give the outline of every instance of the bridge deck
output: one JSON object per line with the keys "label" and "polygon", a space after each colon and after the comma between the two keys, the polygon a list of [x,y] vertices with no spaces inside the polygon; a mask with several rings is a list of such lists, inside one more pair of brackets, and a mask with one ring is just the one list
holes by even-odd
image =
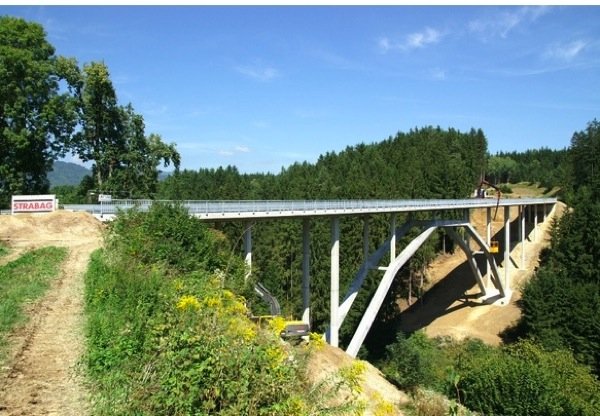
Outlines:
{"label": "bridge deck", "polygon": [[[315,217],[349,215],[364,215],[382,213],[392,213],[482,208],[495,208],[498,200],[491,198],[484,199],[478,198],[472,199],[426,199],[404,200],[284,200],[273,201],[265,200],[241,201],[179,201],[193,215],[201,219],[210,220],[255,219],[305,217]],[[65,210],[82,211],[109,216],[116,214],[121,210],[136,208],[143,211],[147,210],[155,201],[149,200],[115,200],[99,204],[77,205],[64,205]],[[500,199],[499,206],[515,206],[556,204],[556,198],[519,198],[517,199]],[[159,201],[163,202],[176,202],[174,201]]]}

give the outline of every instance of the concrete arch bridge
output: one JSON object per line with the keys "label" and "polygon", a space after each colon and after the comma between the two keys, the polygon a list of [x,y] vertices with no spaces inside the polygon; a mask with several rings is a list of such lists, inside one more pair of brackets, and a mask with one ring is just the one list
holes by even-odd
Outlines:
{"label": "concrete arch bridge", "polygon": [[[352,356],[356,356],[373,322],[394,279],[399,271],[436,229],[441,228],[452,238],[465,254],[472,273],[481,293],[481,297],[490,303],[507,304],[511,297],[510,266],[518,267],[511,255],[511,244],[503,244],[501,255],[503,259],[503,274],[499,273],[495,255],[490,251],[491,237],[492,211],[503,210],[504,233],[503,241],[511,242],[510,207],[518,208],[518,234],[521,244],[525,244],[526,221],[531,226],[533,239],[537,238],[538,224],[545,221],[557,202],[556,198],[539,198],[497,199],[478,198],[471,199],[398,200],[277,201],[176,201],[188,209],[190,214],[204,221],[242,221],[250,224],[256,221],[287,219],[297,219],[303,222],[303,256],[302,269],[303,321],[310,322],[310,220],[317,218],[329,218],[331,225],[330,256],[330,296],[329,329],[326,334],[328,343],[337,347],[339,343],[339,331],[370,270],[379,270],[382,274],[377,288],[346,350]],[[340,217],[357,216],[364,218],[362,236],[354,237],[363,239],[363,262],[342,299],[340,295]],[[110,220],[121,210],[133,209],[146,210],[155,202],[150,200],[112,200],[92,205],[64,205],[67,210],[90,212],[102,220]],[[369,252],[369,214],[388,214],[390,223],[389,236],[374,252]],[[472,209],[486,209],[485,232],[481,236],[470,219]],[[245,258],[250,270],[252,265],[252,226],[247,226],[244,237]],[[420,228],[420,234],[398,253],[397,242],[413,227]],[[444,212],[463,211],[462,219],[442,219]],[[486,270],[481,270],[475,258],[476,253],[484,254],[486,261]],[[412,220],[410,213],[427,213],[430,218],[426,220]],[[396,224],[400,213],[408,213],[405,224]],[[522,250],[520,264],[524,264],[524,250]],[[391,260],[386,264],[380,264],[384,258]]]}

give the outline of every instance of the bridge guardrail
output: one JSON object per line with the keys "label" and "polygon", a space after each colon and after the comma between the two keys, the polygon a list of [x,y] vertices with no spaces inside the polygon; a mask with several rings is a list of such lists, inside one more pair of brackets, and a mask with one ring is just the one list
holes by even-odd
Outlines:
{"label": "bridge guardrail", "polygon": [[[226,200],[216,201],[201,201],[187,200],[181,201],[116,199],[109,202],[103,202],[98,204],[64,205],[65,210],[84,211],[99,215],[108,214],[117,214],[119,210],[126,210],[136,208],[145,212],[154,202],[169,203],[178,203],[185,207],[193,215],[210,217],[229,216],[236,214],[268,213],[289,214],[311,213],[315,215],[332,215],[338,213],[399,212],[439,210],[494,207],[498,204],[496,199],[442,199],[388,200],[254,200],[230,201]],[[506,199],[500,200],[499,206],[554,204],[557,198],[520,198],[518,199]]]}

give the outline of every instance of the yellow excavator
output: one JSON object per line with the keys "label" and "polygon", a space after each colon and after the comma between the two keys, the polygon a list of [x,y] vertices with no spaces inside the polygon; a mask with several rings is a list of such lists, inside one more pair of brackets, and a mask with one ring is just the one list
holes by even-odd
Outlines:
{"label": "yellow excavator", "polygon": [[[270,315],[254,317],[254,319],[259,321],[268,320],[281,315],[281,309],[278,301],[262,283],[258,282],[255,286],[254,289],[258,296],[269,305]],[[298,338],[304,336],[308,336],[310,332],[310,328],[309,324],[303,321],[295,320],[285,320],[285,324],[280,334],[282,339]]]}
{"label": "yellow excavator", "polygon": [[[482,178],[481,179],[479,185],[476,192],[476,196],[479,198],[486,198],[487,194],[485,186],[493,188],[496,192],[496,197],[497,201],[494,214],[492,221],[495,221],[498,212],[499,204],[501,196],[501,192],[499,188],[491,183]],[[493,238],[490,243],[490,247],[489,252],[495,254],[499,252],[499,242]]]}

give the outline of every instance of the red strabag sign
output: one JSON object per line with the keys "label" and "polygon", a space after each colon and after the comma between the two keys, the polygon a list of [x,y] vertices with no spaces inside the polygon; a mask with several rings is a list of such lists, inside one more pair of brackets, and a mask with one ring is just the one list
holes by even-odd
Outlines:
{"label": "red strabag sign", "polygon": [[21,213],[35,213],[52,212],[56,210],[57,206],[55,195],[12,195],[12,202],[11,206],[12,214]]}

